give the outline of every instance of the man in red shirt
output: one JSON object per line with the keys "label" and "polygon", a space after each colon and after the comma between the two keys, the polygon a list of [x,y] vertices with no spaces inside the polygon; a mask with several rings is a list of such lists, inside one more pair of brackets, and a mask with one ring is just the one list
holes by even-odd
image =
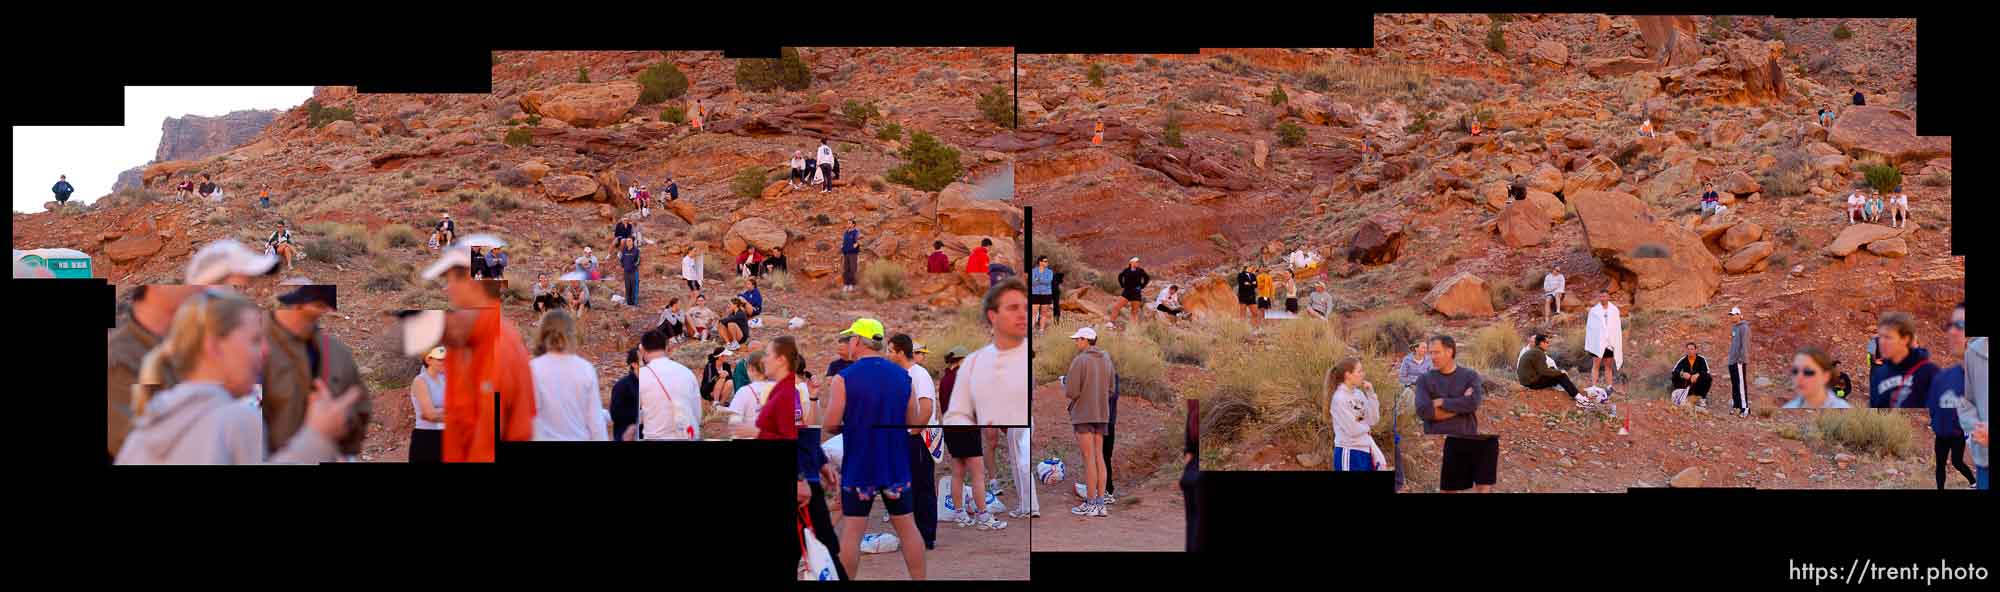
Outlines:
{"label": "man in red shirt", "polygon": [[532,440],[535,405],[529,359],[521,334],[499,311],[505,280],[480,280],[471,278],[469,242],[490,237],[467,237],[466,242],[449,248],[422,276],[427,280],[445,277],[447,296],[455,310],[448,313],[443,341],[447,347],[445,420],[443,459],[447,462],[493,462],[497,438],[512,441]]}
{"label": "man in red shirt", "polygon": [[989,271],[989,248],[992,244],[991,238],[982,239],[980,246],[976,248],[969,254],[966,265],[966,273],[984,277]]}
{"label": "man in red shirt", "polygon": [[934,241],[934,249],[933,253],[929,255],[927,267],[928,273],[950,273],[950,263],[949,256],[942,252],[944,244],[940,241]]}

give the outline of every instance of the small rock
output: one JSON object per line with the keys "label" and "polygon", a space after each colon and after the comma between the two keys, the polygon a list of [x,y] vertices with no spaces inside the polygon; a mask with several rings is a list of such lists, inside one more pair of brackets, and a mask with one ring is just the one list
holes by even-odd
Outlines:
{"label": "small rock", "polygon": [[1680,488],[1695,488],[1703,486],[1703,480],[1701,472],[1698,467],[1691,466],[1684,469],[1672,477],[1669,482],[1669,487]]}
{"label": "small rock", "polygon": [[1778,472],[1773,475],[1777,479],[1786,479],[1787,475],[1782,472]]}
{"label": "small rock", "polygon": [[1556,464],[1561,467],[1566,468],[1573,468],[1576,463],[1569,457],[1566,456],[1559,459]]}
{"label": "small rock", "polygon": [[1310,468],[1318,466],[1322,460],[1318,454],[1310,452],[1297,455],[1297,460],[1302,467]]}
{"label": "small rock", "polygon": [[1758,458],[1756,462],[1759,464],[1772,464],[1776,462],[1776,459],[1765,457],[1767,458]]}

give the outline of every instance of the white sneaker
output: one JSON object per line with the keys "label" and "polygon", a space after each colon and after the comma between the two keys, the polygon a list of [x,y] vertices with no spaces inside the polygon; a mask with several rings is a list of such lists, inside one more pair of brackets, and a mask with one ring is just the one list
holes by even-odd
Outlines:
{"label": "white sneaker", "polygon": [[1099,503],[1092,506],[1090,516],[1099,517],[1109,517],[1108,509],[1104,503]]}
{"label": "white sneaker", "polygon": [[1103,496],[1101,503],[1106,506],[1115,504],[1116,499],[1114,495],[1108,493]]}
{"label": "white sneaker", "polygon": [[962,521],[966,517],[966,513],[952,510],[948,510],[941,512],[938,516],[938,522],[941,524],[949,522],[957,523]]}
{"label": "white sneaker", "polygon": [[996,519],[988,512],[979,515],[972,523],[978,530],[987,531],[1001,530],[1007,527],[1008,523]]}
{"label": "white sneaker", "polygon": [[1081,516],[1089,516],[1093,515],[1095,505],[1087,500],[1069,510],[1071,514]]}

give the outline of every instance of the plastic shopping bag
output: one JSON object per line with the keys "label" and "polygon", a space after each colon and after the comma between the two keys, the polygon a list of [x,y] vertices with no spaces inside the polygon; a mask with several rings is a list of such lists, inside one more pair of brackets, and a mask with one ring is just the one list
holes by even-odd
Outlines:
{"label": "plastic shopping bag", "polygon": [[892,553],[900,550],[900,540],[892,533],[869,533],[863,535],[859,544],[861,553],[868,554]]}
{"label": "plastic shopping bag", "polygon": [[798,575],[800,581],[837,581],[839,578],[834,567],[832,554],[817,538],[803,515],[800,516],[800,532],[802,547],[802,555]]}

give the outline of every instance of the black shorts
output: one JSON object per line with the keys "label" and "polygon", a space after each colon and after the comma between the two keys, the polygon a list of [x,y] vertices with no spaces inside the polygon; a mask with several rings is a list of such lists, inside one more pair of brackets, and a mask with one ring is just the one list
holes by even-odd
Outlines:
{"label": "black shorts", "polygon": [[1446,436],[1440,473],[1439,487],[1441,491],[1460,491],[1468,489],[1475,485],[1492,485],[1496,483],[1499,448],[1499,440],[1497,436]]}
{"label": "black shorts", "polygon": [[1054,305],[1054,294],[1030,294],[1029,301],[1031,305]]}
{"label": "black shorts", "polygon": [[1256,301],[1256,306],[1260,309],[1268,310],[1272,307],[1271,299],[1259,297]]}
{"label": "black shorts", "polygon": [[1615,359],[1615,350],[1610,348],[1606,348],[1600,353],[1599,357],[1606,359]]}
{"label": "black shorts", "polygon": [[841,498],[842,516],[847,517],[866,518],[870,513],[875,499],[881,499],[889,516],[901,516],[910,514],[914,510],[915,488],[906,488],[899,494],[899,498],[893,499],[879,492],[873,495],[867,500],[862,500],[853,490],[843,487],[840,494]]}
{"label": "black shorts", "polygon": [[1239,293],[1237,298],[1240,305],[1248,306],[1256,304],[1256,298],[1254,294],[1247,294]]}
{"label": "black shorts", "polygon": [[1109,422],[1087,422],[1072,424],[1074,433],[1079,434],[1095,434],[1102,435],[1107,433],[1109,429]]}
{"label": "black shorts", "polygon": [[947,451],[952,458],[965,459],[979,458],[983,456],[980,428],[972,427],[959,428],[955,427],[944,427],[943,432],[944,441]]}
{"label": "black shorts", "polygon": [[1122,296],[1126,301],[1135,302],[1139,302],[1143,300],[1143,296],[1140,290],[1132,289],[1126,289],[1122,292]]}

